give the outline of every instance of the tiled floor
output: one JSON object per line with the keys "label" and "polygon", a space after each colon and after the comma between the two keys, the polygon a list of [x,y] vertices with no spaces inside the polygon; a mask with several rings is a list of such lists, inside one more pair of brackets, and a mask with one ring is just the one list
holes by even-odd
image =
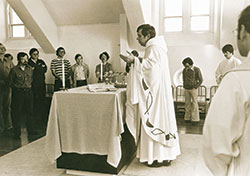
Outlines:
{"label": "tiled floor", "polygon": [[27,145],[27,144],[32,142],[44,136],[45,134],[45,128],[41,128],[37,130],[38,134],[37,135],[29,136],[28,138],[27,132],[25,128],[22,128],[21,131],[21,137],[22,138],[18,139],[13,138],[13,136],[12,132],[8,132],[0,136],[0,157],[23,146]]}
{"label": "tiled floor", "polygon": [[169,167],[150,168],[138,162],[138,159],[135,158],[131,164],[128,167],[122,174],[122,176],[213,176],[210,172],[206,167],[202,158],[201,151],[201,147],[202,135],[186,134],[179,134],[180,140],[181,151],[181,155],[177,157],[177,159],[173,161]]}
{"label": "tiled floor", "polygon": [[2,156],[23,146],[27,145],[27,144],[36,140],[40,138],[46,134],[47,117],[48,115],[50,105],[50,101],[49,98],[46,102],[46,109],[47,109],[42,120],[36,120],[35,128],[37,133],[37,135],[30,136],[28,137],[26,129],[24,128],[21,129],[21,139],[17,139],[13,138],[13,132],[11,131],[4,132],[3,134],[0,134],[0,156]]}
{"label": "tiled floor", "polygon": [[184,113],[178,113],[180,114],[176,114],[177,121],[178,131],[180,134],[202,134],[203,126],[205,120],[205,116],[204,114],[200,114],[200,121],[199,123],[185,122],[184,119]]}
{"label": "tiled floor", "polygon": [[[212,176],[211,174],[205,166],[201,154],[201,147],[202,135],[188,134],[180,134],[181,155],[177,157],[176,161],[173,161],[170,167],[166,167],[152,168],[148,167],[143,164],[139,163],[136,158],[123,170],[119,174],[119,176]],[[4,156],[0,157],[0,176],[62,176],[66,176],[65,169],[57,169],[55,163],[51,163],[48,159],[44,150],[45,136],[40,139],[35,141]],[[94,176],[104,176],[103,174],[95,173]],[[93,174],[85,173],[84,176],[90,176]]]}

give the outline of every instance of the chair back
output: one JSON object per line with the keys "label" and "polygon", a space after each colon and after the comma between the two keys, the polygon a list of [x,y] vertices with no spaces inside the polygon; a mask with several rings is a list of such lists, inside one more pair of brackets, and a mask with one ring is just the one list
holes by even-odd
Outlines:
{"label": "chair back", "polygon": [[216,92],[218,88],[218,86],[214,85],[215,86],[211,86],[210,89],[210,103],[212,99]]}

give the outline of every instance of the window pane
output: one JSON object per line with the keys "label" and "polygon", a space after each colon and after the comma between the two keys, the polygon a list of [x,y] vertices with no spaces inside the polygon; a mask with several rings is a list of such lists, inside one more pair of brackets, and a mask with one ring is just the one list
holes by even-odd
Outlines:
{"label": "window pane", "polygon": [[200,17],[191,17],[191,30],[194,31],[208,31],[209,29],[209,16],[202,16]]}
{"label": "window pane", "polygon": [[164,13],[165,11],[165,16],[182,16],[182,0],[165,0],[165,8]]}
{"label": "window pane", "polygon": [[191,12],[193,12],[190,14],[195,15],[200,15],[204,14],[202,15],[207,14],[208,16],[209,12],[209,0],[192,0],[192,6],[191,10],[192,8]]}
{"label": "window pane", "polygon": [[13,37],[25,37],[25,30],[24,26],[12,26],[12,31]]}
{"label": "window pane", "polygon": [[12,17],[12,24],[23,24],[23,23],[19,17],[17,15],[13,9],[11,9]]}
{"label": "window pane", "polygon": [[164,26],[165,32],[177,32],[182,31],[182,18],[168,18],[164,20]]}

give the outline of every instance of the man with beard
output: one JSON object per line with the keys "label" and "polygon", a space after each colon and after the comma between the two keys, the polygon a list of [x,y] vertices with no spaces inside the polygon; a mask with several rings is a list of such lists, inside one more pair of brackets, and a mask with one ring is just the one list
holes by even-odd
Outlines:
{"label": "man with beard", "polygon": [[12,86],[12,101],[11,105],[12,111],[12,117],[14,136],[15,138],[19,139],[21,134],[21,129],[22,121],[24,121],[29,136],[34,134],[33,123],[32,114],[33,116],[33,94],[31,89],[33,76],[33,72],[32,68],[28,65],[28,56],[27,54],[23,52],[19,52],[17,55],[18,64],[14,67],[11,69],[9,77],[10,83],[11,88]]}

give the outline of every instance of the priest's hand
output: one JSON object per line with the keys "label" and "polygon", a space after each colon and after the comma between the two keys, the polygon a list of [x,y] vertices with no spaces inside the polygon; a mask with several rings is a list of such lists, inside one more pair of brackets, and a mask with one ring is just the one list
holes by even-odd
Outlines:
{"label": "priest's hand", "polygon": [[129,64],[134,63],[134,57],[131,55],[127,56],[120,54],[121,59],[125,61],[125,62]]}

